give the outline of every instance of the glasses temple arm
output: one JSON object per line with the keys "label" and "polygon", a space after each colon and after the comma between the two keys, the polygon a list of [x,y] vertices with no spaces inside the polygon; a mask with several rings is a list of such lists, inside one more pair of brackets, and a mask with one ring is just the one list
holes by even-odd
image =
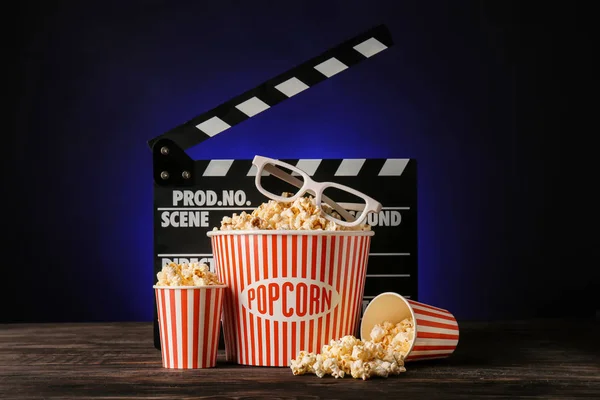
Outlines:
{"label": "glasses temple arm", "polygon": [[[266,164],[263,169],[268,172],[277,177],[295,186],[300,189],[303,185],[302,181],[274,166]],[[348,221],[351,222],[355,220],[355,217],[353,216],[337,203],[328,197],[322,194],[322,200],[330,206],[344,218]]]}
{"label": "glasses temple arm", "polygon": [[322,194],[322,200],[330,206],[349,222],[351,222],[355,221],[355,217],[337,203],[328,197]]}
{"label": "glasses temple arm", "polygon": [[299,189],[301,189],[303,185],[302,181],[285,172],[278,168],[271,166],[273,165],[266,164],[263,169],[273,175],[295,186]]}

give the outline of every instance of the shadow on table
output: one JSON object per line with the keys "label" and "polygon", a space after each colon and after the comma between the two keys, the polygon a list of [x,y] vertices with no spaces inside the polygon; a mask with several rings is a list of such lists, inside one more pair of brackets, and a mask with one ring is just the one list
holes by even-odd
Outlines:
{"label": "shadow on table", "polygon": [[[572,362],[591,362],[598,350],[597,339],[600,335],[600,322],[596,319],[584,319],[569,321],[547,320],[485,323],[470,326],[464,323],[466,329],[461,329],[459,343],[454,353],[448,359],[426,360],[410,363],[411,369],[428,368],[432,366],[445,367],[455,367],[459,366],[470,367],[509,367],[517,365],[544,363],[554,359],[564,359],[567,354]],[[575,325],[579,329],[572,329]]]}
{"label": "shadow on table", "polygon": [[492,332],[484,330],[466,330],[461,332],[459,342],[457,347],[453,354],[449,357],[444,359],[435,359],[410,362],[410,366],[411,370],[416,370],[421,368],[442,367],[480,367],[503,366],[511,365],[516,362],[527,362],[529,352],[521,348],[531,346],[530,340],[523,340],[525,335],[516,335],[515,332],[507,331],[500,331],[496,330]]}

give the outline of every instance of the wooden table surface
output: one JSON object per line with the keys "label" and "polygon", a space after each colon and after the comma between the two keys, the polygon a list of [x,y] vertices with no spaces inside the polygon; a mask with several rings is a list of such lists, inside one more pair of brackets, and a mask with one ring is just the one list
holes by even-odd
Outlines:
{"label": "wooden table surface", "polygon": [[477,398],[541,398],[545,399],[600,398],[600,322],[595,319],[584,320],[551,320],[481,323],[462,322],[459,346],[453,356],[445,360],[406,363],[407,372],[387,379],[360,380],[350,379],[319,378],[313,375],[293,376],[289,368],[261,368],[226,364],[221,353],[217,368],[200,370],[168,370],[161,367],[160,352],[153,347],[152,323],[38,324],[0,324],[0,398],[55,399],[123,399],[138,398],[157,399],[220,398],[248,399],[255,398],[280,399],[316,399]]}

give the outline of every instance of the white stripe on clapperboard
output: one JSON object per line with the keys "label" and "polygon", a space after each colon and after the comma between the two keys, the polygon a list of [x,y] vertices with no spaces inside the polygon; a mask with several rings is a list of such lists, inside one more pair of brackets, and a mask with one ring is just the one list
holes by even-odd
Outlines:
{"label": "white stripe on clapperboard", "polygon": [[[197,125],[195,127],[209,136],[212,137],[230,128],[231,126],[218,117],[215,116]],[[249,117],[252,117],[271,107],[268,104],[255,96],[235,106],[239,110]],[[289,98],[309,88],[309,86],[296,77],[292,77],[287,80],[275,86],[275,88]],[[349,67],[333,56],[332,57],[313,67],[317,71],[329,78]],[[388,47],[373,37],[372,37],[353,47],[354,50],[368,58],[386,49]]]}
{"label": "white stripe on clapperboard", "polygon": [[[401,159],[387,159],[378,174],[378,176],[401,176],[410,159]],[[343,159],[335,173],[334,176],[357,176],[366,159]],[[234,161],[234,160],[211,160],[202,176],[225,176]],[[295,166],[304,171],[310,176],[313,176],[323,159],[299,159]],[[252,165],[246,176],[256,176],[256,167]],[[269,174],[263,171],[261,175],[266,176]],[[294,171],[291,175],[298,176]]]}
{"label": "white stripe on clapperboard", "polygon": [[[365,299],[372,299],[376,297],[377,296],[370,295],[372,296],[368,296],[366,295],[362,297]],[[411,298],[411,296],[409,295],[401,295],[405,298]]]}

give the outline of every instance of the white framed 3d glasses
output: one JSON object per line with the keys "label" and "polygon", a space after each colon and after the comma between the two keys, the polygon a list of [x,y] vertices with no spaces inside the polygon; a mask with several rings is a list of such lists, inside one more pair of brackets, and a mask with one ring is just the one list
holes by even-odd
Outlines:
{"label": "white framed 3d glasses", "polygon": [[[345,227],[354,227],[360,225],[371,212],[377,213],[381,212],[382,205],[372,198],[350,187],[333,182],[316,182],[307,173],[296,167],[282,161],[258,155],[254,157],[252,164],[257,168],[255,182],[258,190],[267,197],[273,200],[283,202],[292,202],[308,193],[315,196],[315,202],[321,213],[328,220]],[[282,189],[282,185],[271,181],[267,178],[269,174],[286,183],[287,190]],[[326,213],[322,207],[323,203],[329,205],[340,217]],[[289,197],[280,196],[283,190],[293,194]],[[336,202],[335,199],[350,199],[350,202]]]}

